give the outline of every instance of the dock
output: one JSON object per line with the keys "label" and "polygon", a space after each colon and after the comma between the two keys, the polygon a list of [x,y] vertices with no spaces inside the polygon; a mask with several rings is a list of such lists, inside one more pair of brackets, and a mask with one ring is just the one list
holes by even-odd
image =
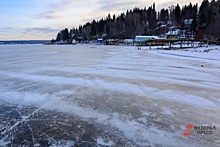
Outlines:
{"label": "dock", "polygon": [[[208,48],[208,45],[213,44],[219,45],[220,43],[220,41],[206,40],[202,39],[204,40],[189,39],[168,39],[163,38],[159,39],[153,39],[143,42],[136,42],[136,45],[137,49],[141,49],[142,46],[149,46],[149,48],[150,50],[152,46],[157,46],[158,49],[169,49],[167,50],[177,49],[190,48],[207,46]],[[184,44],[187,44],[187,46],[184,46]]]}

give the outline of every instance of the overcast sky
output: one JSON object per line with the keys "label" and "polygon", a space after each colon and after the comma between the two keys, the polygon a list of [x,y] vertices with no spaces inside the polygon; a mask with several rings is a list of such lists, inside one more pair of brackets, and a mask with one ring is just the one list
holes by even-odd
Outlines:
{"label": "overcast sky", "polygon": [[[153,0],[93,0],[34,0],[0,0],[0,40],[30,40],[37,39],[45,40],[43,39],[49,40],[56,37],[57,32],[62,29],[67,27],[68,28],[77,27],[81,24],[92,21],[92,19],[98,20],[103,17],[107,16],[108,13],[112,14],[119,14],[135,7],[139,7],[141,8],[148,7],[155,2],[157,11],[163,8],[168,8],[168,6],[175,5],[179,3],[180,7],[186,4],[188,5],[190,1],[186,0],[181,0],[177,1],[171,0],[161,0],[157,1]],[[192,0],[191,3],[193,4],[197,3],[200,5],[202,0]]]}

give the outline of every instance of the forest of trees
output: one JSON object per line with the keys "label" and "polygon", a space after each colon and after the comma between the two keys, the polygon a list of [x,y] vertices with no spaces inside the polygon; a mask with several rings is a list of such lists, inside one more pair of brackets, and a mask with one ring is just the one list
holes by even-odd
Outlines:
{"label": "forest of trees", "polygon": [[220,0],[212,0],[210,3],[208,0],[204,0],[199,7],[198,4],[189,4],[182,7],[177,4],[176,6],[173,5],[166,9],[164,8],[157,13],[155,7],[155,3],[147,8],[141,9],[137,7],[132,10],[127,10],[127,13],[122,13],[118,16],[109,14],[106,18],[102,18],[99,20],[93,20],[83,25],[81,25],[77,28],[73,28],[69,30],[66,28],[60,31],[57,35],[55,41],[73,39],[84,41],[87,40],[92,40],[101,37],[105,39],[110,38],[116,38],[120,39],[127,38],[133,38],[137,35],[162,35],[156,30],[162,25],[174,26],[180,29],[184,29],[184,23],[183,23],[185,19],[193,19],[190,29],[194,32],[199,29],[199,30],[203,30],[206,35],[211,35],[220,38]]}

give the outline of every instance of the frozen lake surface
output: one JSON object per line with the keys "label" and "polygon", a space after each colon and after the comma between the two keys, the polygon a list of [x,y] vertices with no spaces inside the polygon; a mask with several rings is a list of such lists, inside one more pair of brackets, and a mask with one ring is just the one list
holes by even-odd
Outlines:
{"label": "frozen lake surface", "polygon": [[[138,146],[157,147],[186,147],[184,146],[193,147],[202,146],[200,147],[220,146],[220,46],[211,46],[207,48],[203,48],[179,50],[159,50],[155,48],[151,50],[147,47],[138,50],[131,46],[76,45],[72,46],[65,45],[61,46],[27,45],[0,45],[0,146],[16,146],[20,145],[29,146],[83,146],[106,147],[110,146],[121,147],[134,147]],[[195,130],[191,130],[191,134],[187,137],[183,136],[187,124],[192,124],[195,126],[216,126],[217,129],[210,135],[203,135],[197,134]]]}

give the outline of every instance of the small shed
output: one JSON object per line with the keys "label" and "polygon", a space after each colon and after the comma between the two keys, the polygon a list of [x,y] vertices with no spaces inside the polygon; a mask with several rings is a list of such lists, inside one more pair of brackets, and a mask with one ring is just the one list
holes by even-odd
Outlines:
{"label": "small shed", "polygon": [[136,36],[135,38],[135,42],[145,42],[153,39],[157,39],[160,37],[156,36]]}
{"label": "small shed", "polygon": [[97,38],[97,43],[103,43],[103,39],[101,38]]}

